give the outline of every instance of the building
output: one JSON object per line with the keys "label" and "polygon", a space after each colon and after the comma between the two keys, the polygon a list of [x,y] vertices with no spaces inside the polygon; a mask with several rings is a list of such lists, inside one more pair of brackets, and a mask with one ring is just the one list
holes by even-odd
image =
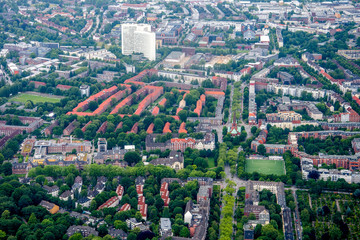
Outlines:
{"label": "building", "polygon": [[88,226],[77,226],[73,225],[68,228],[66,235],[70,236],[69,237],[75,234],[76,233],[82,233],[80,234],[84,237],[87,237],[91,235],[96,236],[98,236],[98,232],[95,229]]}
{"label": "building", "polygon": [[270,191],[276,195],[277,203],[280,205],[282,212],[281,211],[283,222],[283,229],[286,240],[294,240],[291,214],[291,210],[286,206],[286,202],[284,184],[281,182],[273,182],[253,181],[249,181],[246,183],[245,196],[245,202],[244,215],[248,216],[252,213],[256,215],[256,220],[249,220],[244,226],[244,239],[253,239],[254,235],[254,230],[257,224],[265,225],[269,223],[270,219],[270,215],[268,210],[262,205],[258,205],[260,201],[260,192],[265,189]]}
{"label": "building", "polygon": [[47,193],[53,196],[53,197],[57,197],[59,192],[59,187],[56,185],[55,185],[51,187],[46,185],[43,187],[47,192]]}
{"label": "building", "polygon": [[150,164],[155,165],[162,165],[170,167],[176,170],[179,170],[184,168],[184,160],[183,153],[181,152],[173,151],[172,150],[167,158],[158,158],[151,161]]}
{"label": "building", "polygon": [[156,36],[154,32],[151,32],[151,25],[143,24],[132,24],[126,23],[122,25],[122,55],[130,55],[134,53],[142,53],[147,58],[152,61],[156,60]]}
{"label": "building", "polygon": [[28,163],[12,163],[12,174],[17,174],[26,175],[31,168],[32,168],[30,164]]}
{"label": "building", "polygon": [[44,200],[42,200],[39,205],[45,208],[52,214],[54,214],[58,212],[59,210],[59,206]]}
{"label": "building", "polygon": [[81,96],[84,96],[89,97],[90,95],[90,86],[86,85],[82,85],[81,84],[80,89]]}
{"label": "building", "polygon": [[104,203],[100,206],[99,206],[97,210],[102,210],[100,209],[107,208],[116,207],[119,203],[119,197],[117,196],[113,196],[115,197],[112,197],[109,199]]}
{"label": "building", "polygon": [[71,135],[71,133],[75,130],[76,126],[76,121],[77,123],[76,119],[72,121],[63,131],[63,135],[67,136]]}
{"label": "building", "polygon": [[[19,120],[23,123],[23,126],[12,125],[8,125],[7,126],[6,121],[0,121],[0,134],[2,135],[9,136],[15,133],[20,134],[24,131],[28,133],[30,133],[34,131],[44,124],[42,123],[44,123],[43,119],[36,117],[32,117],[18,116]],[[3,115],[1,117],[6,119],[6,116]],[[7,115],[7,116],[14,117],[14,115]]]}
{"label": "building", "polygon": [[68,191],[63,192],[59,197],[60,200],[67,201],[70,199],[73,199],[74,197],[73,193],[71,191],[67,190]]}
{"label": "building", "polygon": [[301,114],[297,113],[293,111],[283,111],[276,113],[266,114],[266,117],[268,122],[284,122],[301,121],[302,119],[302,118]]}
{"label": "building", "polygon": [[61,141],[57,142],[54,140],[40,140],[35,142],[34,147],[35,151],[34,155],[34,159],[41,158],[49,154],[62,153],[71,153],[75,149],[77,153],[81,153],[90,152],[92,146],[91,142],[87,141],[82,142],[74,141],[66,142],[68,141]]}
{"label": "building", "polygon": [[170,218],[160,218],[160,227],[159,231],[161,236],[172,236],[172,231]]}

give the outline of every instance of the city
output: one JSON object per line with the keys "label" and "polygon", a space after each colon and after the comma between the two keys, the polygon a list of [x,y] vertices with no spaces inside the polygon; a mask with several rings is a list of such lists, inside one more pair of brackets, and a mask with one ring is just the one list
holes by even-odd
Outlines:
{"label": "city", "polygon": [[43,1],[5,0],[0,3],[0,155],[0,239],[53,239],[188,240],[262,240],[360,239],[360,83],[360,4],[355,1],[269,1],[167,0],[163,1],[121,0]]}

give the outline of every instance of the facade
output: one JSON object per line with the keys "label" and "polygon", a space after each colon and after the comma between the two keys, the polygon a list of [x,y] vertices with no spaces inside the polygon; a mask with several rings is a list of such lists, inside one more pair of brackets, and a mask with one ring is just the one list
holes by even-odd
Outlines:
{"label": "facade", "polygon": [[160,218],[160,227],[159,231],[161,236],[171,236],[172,234],[171,222],[169,218]]}
{"label": "facade", "polygon": [[301,121],[302,119],[302,118],[301,114],[299,114],[293,111],[283,111],[276,113],[266,114],[267,121],[270,122],[284,122]]}
{"label": "facade", "polygon": [[155,165],[161,165],[168,166],[176,170],[179,170],[184,168],[184,158],[182,152],[173,151],[172,150],[167,158],[158,158],[151,161],[150,164]]}
{"label": "facade", "polygon": [[151,32],[151,26],[146,24],[132,24],[126,23],[122,25],[122,55],[130,55],[134,53],[142,53],[147,58],[152,61],[156,60],[156,36],[154,32]]}
{"label": "facade", "polygon": [[189,138],[191,137],[180,139],[182,138],[173,138],[168,141],[164,143],[159,143],[155,142],[156,137],[157,136],[153,134],[147,135],[145,142],[147,151],[152,150],[160,149],[160,150],[164,151],[168,149],[175,151],[179,150],[183,152],[188,147],[192,148],[193,149],[204,150],[202,149],[208,150],[206,149],[214,150],[215,148],[215,137],[213,133],[205,133],[203,139],[197,139]]}

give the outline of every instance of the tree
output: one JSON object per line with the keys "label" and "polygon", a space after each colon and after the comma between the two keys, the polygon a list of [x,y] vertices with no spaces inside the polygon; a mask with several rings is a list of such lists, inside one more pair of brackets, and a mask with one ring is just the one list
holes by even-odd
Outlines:
{"label": "tree", "polygon": [[186,122],[187,117],[188,115],[188,111],[184,110],[182,110],[178,112],[178,115],[181,121]]}
{"label": "tree", "polygon": [[227,135],[228,131],[226,126],[224,126],[222,131],[222,135],[225,136]]}
{"label": "tree", "polygon": [[309,223],[310,219],[310,214],[308,210],[307,209],[303,209],[305,210],[302,210],[300,216],[301,214],[301,221],[306,222],[304,223]]}
{"label": "tree", "polygon": [[260,237],[261,235],[262,229],[262,225],[261,224],[257,224],[254,230],[254,238],[256,239]]}
{"label": "tree", "polygon": [[32,213],[29,218],[28,223],[29,225],[36,224],[38,221],[36,217],[35,213]]}
{"label": "tree", "polygon": [[125,161],[130,165],[132,165],[138,163],[141,159],[140,154],[138,152],[130,151],[132,152],[127,152],[124,156],[124,161]]}
{"label": "tree", "polygon": [[3,163],[1,167],[1,172],[5,174],[5,176],[10,176],[12,173],[12,164],[9,162],[5,162],[7,163]]}
{"label": "tree", "polygon": [[108,229],[106,225],[104,224],[102,224],[98,229],[99,234],[102,238],[103,237],[107,234],[108,234]]}
{"label": "tree", "polygon": [[309,178],[316,180],[319,179],[320,175],[318,171],[317,170],[313,170],[309,172],[308,177]]}
{"label": "tree", "polygon": [[356,43],[356,44],[359,48],[360,44],[360,37],[358,37]]}
{"label": "tree", "polygon": [[128,231],[128,228],[126,222],[120,221],[121,220],[116,220],[114,223],[115,228],[117,229],[121,229],[126,232]]}
{"label": "tree", "polygon": [[262,231],[262,235],[263,235],[269,238],[270,239],[275,239],[273,240],[277,239],[278,235],[278,231],[270,224],[268,224],[264,226],[261,231]]}
{"label": "tree", "polygon": [[89,109],[92,111],[96,110],[98,107],[98,103],[95,101],[91,101],[89,104]]}
{"label": "tree", "polygon": [[358,198],[360,197],[360,189],[356,189],[354,193],[354,195],[357,199]]}
{"label": "tree", "polygon": [[76,128],[74,131],[74,136],[75,134],[76,138],[83,138],[84,137],[84,133],[83,132],[80,128]]}
{"label": "tree", "polygon": [[336,226],[335,225],[331,225],[329,232],[330,238],[332,240],[340,240],[342,235],[342,233],[340,229]]}
{"label": "tree", "polygon": [[188,228],[184,226],[183,226],[180,232],[179,236],[181,237],[188,238],[190,236],[190,232]]}
{"label": "tree", "polygon": [[83,237],[81,233],[76,233],[70,237],[69,240],[79,240],[83,239]]}
{"label": "tree", "polygon": [[254,136],[255,132],[256,134],[257,128],[256,126],[252,126],[251,128],[251,132]]}
{"label": "tree", "polygon": [[266,149],[264,145],[262,144],[260,144],[257,149],[257,152],[261,155],[265,155],[266,153]]}
{"label": "tree", "polygon": [[62,135],[63,131],[63,129],[59,126],[55,126],[53,129],[52,133],[57,136],[58,136]]}

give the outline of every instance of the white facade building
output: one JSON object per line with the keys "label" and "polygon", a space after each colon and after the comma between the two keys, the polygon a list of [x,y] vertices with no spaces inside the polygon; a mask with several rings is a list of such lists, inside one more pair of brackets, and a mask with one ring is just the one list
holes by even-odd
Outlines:
{"label": "white facade building", "polygon": [[130,55],[134,53],[142,53],[147,58],[152,61],[156,60],[156,36],[155,32],[151,32],[151,25],[145,24],[134,24],[126,23],[122,25],[122,55]]}

